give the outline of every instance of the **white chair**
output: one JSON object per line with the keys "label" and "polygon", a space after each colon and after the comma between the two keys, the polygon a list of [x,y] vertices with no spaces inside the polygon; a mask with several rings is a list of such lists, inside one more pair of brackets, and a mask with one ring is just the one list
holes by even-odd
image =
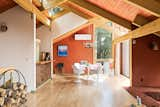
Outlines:
{"label": "white chair", "polygon": [[89,67],[90,74],[92,74],[96,73],[97,75],[97,81],[99,78],[99,74],[104,72],[103,71],[103,69],[102,71],[103,67],[101,63],[97,63],[95,64],[90,64]]}
{"label": "white chair", "polygon": [[84,66],[79,63],[75,63],[72,65],[73,71],[73,72],[76,76],[77,74],[78,79],[74,82],[79,83],[81,82],[80,77],[81,74],[86,73],[84,72],[85,70],[85,66]]}
{"label": "white chair", "polygon": [[110,70],[110,66],[109,62],[104,62],[103,66],[104,74],[110,75],[109,74]]}

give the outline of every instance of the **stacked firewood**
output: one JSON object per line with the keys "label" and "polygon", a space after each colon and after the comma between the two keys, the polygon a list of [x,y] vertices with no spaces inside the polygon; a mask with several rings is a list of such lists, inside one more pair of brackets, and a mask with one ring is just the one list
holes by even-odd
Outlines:
{"label": "stacked firewood", "polygon": [[16,106],[15,107],[19,106],[23,104],[27,101],[27,95],[26,86],[24,84],[17,82],[16,83],[12,83],[12,84],[11,86],[6,88],[7,89],[1,88],[0,89],[0,107],[12,107]]}
{"label": "stacked firewood", "polygon": [[0,106],[3,106],[5,101],[6,96],[7,98],[6,90],[2,88],[0,88]]}

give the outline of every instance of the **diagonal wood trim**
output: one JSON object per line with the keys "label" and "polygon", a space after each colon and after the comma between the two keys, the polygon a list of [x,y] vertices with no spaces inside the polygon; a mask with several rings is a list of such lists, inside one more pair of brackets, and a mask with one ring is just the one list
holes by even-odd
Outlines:
{"label": "diagonal wood trim", "polygon": [[[67,2],[65,3],[60,5],[61,7],[76,14],[86,19],[88,19],[93,18],[91,16],[82,12],[81,12],[78,10],[74,8],[69,6],[70,3],[71,5],[71,2]],[[76,5],[75,3],[74,5]],[[72,4],[73,6],[73,3]]]}
{"label": "diagonal wood trim", "polygon": [[42,11],[43,14],[50,19],[54,20],[55,19],[71,11],[65,9],[59,12],[54,15],[50,16],[48,12],[48,10],[46,10]]}
{"label": "diagonal wood trim", "polygon": [[69,1],[74,3],[80,6],[81,7],[85,8],[91,11],[92,12],[97,14],[98,15],[108,19],[120,25],[126,27],[124,28],[132,29],[132,23],[131,22],[124,19],[116,15],[112,14],[112,13],[101,8],[93,4],[88,2],[85,0],[69,0]]}
{"label": "diagonal wood trim", "polygon": [[[151,22],[151,21],[144,17],[139,15],[137,15],[133,23],[135,26],[140,27],[150,22]],[[156,32],[154,33],[155,35],[160,37],[160,32]]]}
{"label": "diagonal wood trim", "polygon": [[142,9],[158,17],[160,17],[160,3],[155,0],[123,0],[126,1],[128,3],[129,3]]}
{"label": "diagonal wood trim", "polygon": [[114,40],[113,41],[114,44],[121,42],[128,39],[132,39],[142,37],[156,32],[160,31],[160,18],[158,18],[158,19],[147,24],[141,27],[134,30],[123,36],[119,37]]}
{"label": "diagonal wood trim", "polygon": [[42,12],[39,12],[41,11],[30,2],[27,0],[13,0],[23,8],[28,11],[33,13],[36,14],[36,18],[40,21],[45,25],[50,27],[51,22],[50,21]]}
{"label": "diagonal wood trim", "polygon": [[46,0],[47,3],[43,5],[45,9],[48,9],[53,8],[62,4],[66,2],[67,1],[69,0]]}
{"label": "diagonal wood trim", "polygon": [[32,0],[33,4],[37,6],[37,7],[41,7],[42,4],[41,4],[40,0]]}
{"label": "diagonal wood trim", "polygon": [[71,7],[79,12],[83,12],[85,14],[89,15],[90,17],[94,17],[99,16],[94,13],[90,11],[89,10],[79,6],[79,5],[76,4],[72,2],[68,1],[65,3],[70,7]]}

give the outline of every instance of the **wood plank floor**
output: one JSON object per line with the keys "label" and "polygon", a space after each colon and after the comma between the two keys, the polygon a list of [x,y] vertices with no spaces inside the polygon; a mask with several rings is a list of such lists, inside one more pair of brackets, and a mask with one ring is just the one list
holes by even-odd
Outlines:
{"label": "wood plank floor", "polygon": [[26,104],[27,107],[130,107],[130,104],[135,103],[136,101],[129,93],[122,88],[123,83],[125,83],[125,79],[120,78],[116,77],[108,77],[103,81],[95,82],[97,81],[82,79],[82,83],[78,84],[75,83],[75,77],[71,76],[60,76],[56,75],[53,80],[50,81],[40,88],[33,94],[31,94],[30,93],[28,102]]}

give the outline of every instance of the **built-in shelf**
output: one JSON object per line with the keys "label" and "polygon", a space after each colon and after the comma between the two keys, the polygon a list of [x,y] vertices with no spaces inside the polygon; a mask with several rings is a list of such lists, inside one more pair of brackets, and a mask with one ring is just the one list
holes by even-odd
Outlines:
{"label": "built-in shelf", "polygon": [[47,61],[40,61],[35,64],[42,64],[40,65],[44,64],[51,63],[51,60]]}
{"label": "built-in shelf", "polygon": [[39,87],[40,86],[49,79],[51,78],[51,64],[52,60],[48,60],[50,61],[43,61],[37,62],[36,67],[36,86]]}

